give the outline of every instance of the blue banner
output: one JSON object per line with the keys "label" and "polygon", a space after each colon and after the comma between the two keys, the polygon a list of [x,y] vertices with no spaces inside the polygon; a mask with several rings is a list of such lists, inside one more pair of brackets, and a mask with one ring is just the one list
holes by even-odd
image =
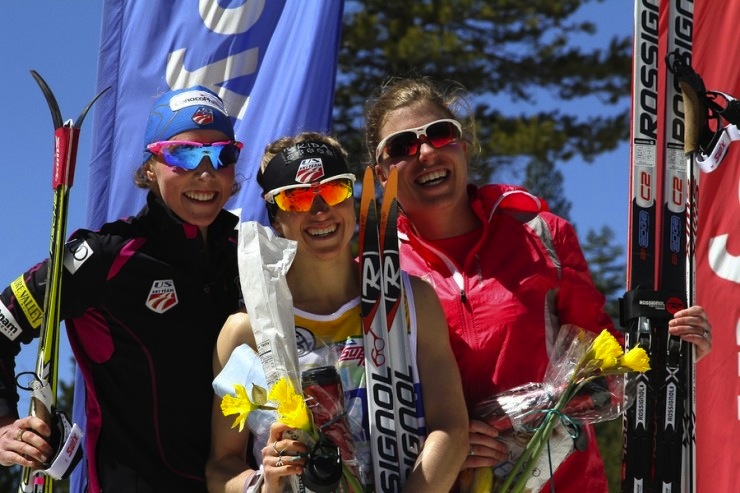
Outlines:
{"label": "blue banner", "polygon": [[130,0],[106,0],[103,14],[97,89],[112,88],[95,106],[95,122],[90,180],[88,225],[92,227],[138,212],[146,195],[133,186],[132,173],[141,164],[144,128],[150,107],[156,96],[171,89],[201,84],[216,90],[223,99],[230,114],[235,118],[236,137],[246,144],[236,172],[243,190],[226,205],[230,210],[241,209],[242,220],[266,220],[255,179],[256,167],[266,144],[279,137],[305,130],[327,131],[330,127],[343,6],[343,0],[180,0],[153,2]]}
{"label": "blue banner", "polygon": [[[326,131],[330,128],[344,0],[174,0],[164,1],[106,0],[103,11],[98,69],[98,89],[111,88],[95,105],[88,201],[88,226],[94,229],[107,222],[137,213],[145,201],[145,193],[133,185],[133,173],[142,163],[144,130],[149,110],[157,96],[169,90],[201,84],[219,93],[235,122],[236,138],[245,144],[236,171],[242,189],[225,206],[247,220],[266,222],[267,218],[255,176],[264,147],[276,138],[306,130]],[[75,421],[81,425],[84,420],[84,396],[75,396]],[[70,490],[82,493],[84,470],[78,466]],[[79,374],[76,380],[76,394],[82,394],[84,385]]]}

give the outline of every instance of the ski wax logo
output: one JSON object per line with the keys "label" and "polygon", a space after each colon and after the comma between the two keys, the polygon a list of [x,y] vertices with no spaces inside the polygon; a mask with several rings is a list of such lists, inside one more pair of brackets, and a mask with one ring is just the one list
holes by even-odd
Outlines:
{"label": "ski wax logo", "polygon": [[325,175],[322,159],[320,158],[308,158],[301,161],[297,171],[295,181],[299,183],[307,184],[320,179]]}
{"label": "ski wax logo", "polygon": [[164,313],[179,303],[173,280],[155,280],[153,283],[147,298],[146,305],[150,310],[160,314]]}
{"label": "ski wax logo", "polygon": [[675,296],[672,296],[667,299],[665,303],[665,307],[666,311],[672,315],[679,311],[684,309],[685,305],[684,301],[680,298]]}
{"label": "ski wax logo", "polygon": [[192,119],[197,125],[202,126],[210,124],[214,122],[214,117],[213,110],[205,107],[201,107],[193,115]]}

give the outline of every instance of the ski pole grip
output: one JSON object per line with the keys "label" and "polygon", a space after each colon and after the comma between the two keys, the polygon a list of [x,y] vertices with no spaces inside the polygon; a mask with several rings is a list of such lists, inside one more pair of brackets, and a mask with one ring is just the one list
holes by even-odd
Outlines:
{"label": "ski pole grip", "polygon": [[700,152],[699,146],[700,134],[706,123],[706,111],[695,90],[688,82],[679,79],[679,85],[681,89],[683,97],[684,115],[684,124],[685,128],[684,137],[684,151],[686,154]]}

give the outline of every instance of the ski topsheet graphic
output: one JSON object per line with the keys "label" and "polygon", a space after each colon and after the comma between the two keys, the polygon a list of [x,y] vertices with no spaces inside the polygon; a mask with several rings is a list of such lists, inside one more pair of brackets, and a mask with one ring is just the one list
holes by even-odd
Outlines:
{"label": "ski topsheet graphic", "polygon": [[649,352],[652,370],[633,379],[635,403],[625,411],[622,493],[695,491],[694,378],[693,347],[668,333],[668,323],[675,313],[695,301],[686,292],[694,277],[687,275],[693,264],[687,243],[693,245],[695,228],[691,226],[691,217],[695,212],[695,187],[698,182],[688,177],[693,164],[688,162],[685,153],[686,127],[682,92],[674,78],[665,76],[665,87],[659,87],[659,75],[664,69],[663,56],[659,51],[659,20],[661,8],[668,8],[667,52],[679,57],[691,59],[691,29],[680,29],[691,24],[693,16],[693,3],[654,0],[635,2],[635,20],[630,183],[631,187],[630,222],[628,248],[627,292],[621,301],[620,314],[627,349],[640,345]]}
{"label": "ski topsheet graphic", "polygon": [[363,335],[367,384],[369,421],[375,488],[376,492],[396,492],[401,490],[412,468],[421,447],[417,409],[417,396],[415,388],[410,354],[404,286],[401,273],[396,225],[399,207],[396,199],[397,171],[392,169],[387,182],[380,215],[375,200],[375,181],[372,168],[367,167],[364,175],[360,211],[360,248],[362,292]]}

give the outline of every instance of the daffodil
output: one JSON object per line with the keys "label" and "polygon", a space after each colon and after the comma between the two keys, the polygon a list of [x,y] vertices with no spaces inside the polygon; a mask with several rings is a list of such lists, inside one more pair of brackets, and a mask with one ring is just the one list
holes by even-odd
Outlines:
{"label": "daffodil", "polygon": [[312,430],[310,415],[304,400],[303,396],[297,393],[291,381],[287,377],[282,377],[273,385],[267,397],[268,400],[277,403],[278,420],[288,426],[308,432]]}
{"label": "daffodil", "polygon": [[[537,460],[548,442],[557,423],[563,420],[573,422],[571,418],[564,415],[563,411],[571,400],[591,381],[609,375],[618,375],[633,372],[644,372],[649,370],[649,358],[644,349],[636,347],[625,354],[619,342],[607,330],[603,330],[599,335],[592,340],[585,351],[575,352],[580,355],[569,374],[567,384],[563,386],[562,392],[558,394],[554,406],[547,409],[533,409],[528,414],[535,413],[543,415],[542,422],[535,430],[531,438],[506,478],[500,490],[501,493],[520,493],[524,490]],[[580,332],[572,339],[576,344],[587,340],[586,332],[578,328]],[[488,478],[479,477],[483,482],[488,483]]]}
{"label": "daffodil", "polygon": [[643,373],[650,370],[650,365],[649,358],[645,350],[638,346],[631,349],[625,354],[624,354],[620,360],[620,365],[634,371]]}
{"label": "daffodil", "polygon": [[224,416],[238,414],[231,428],[239,426],[239,431],[242,431],[246,422],[249,413],[256,409],[275,409],[266,405],[266,390],[258,385],[253,385],[252,395],[252,399],[250,399],[244,386],[240,384],[234,384],[236,397],[226,394],[221,401],[221,409]]}
{"label": "daffodil", "polygon": [[594,353],[594,359],[600,361],[601,369],[602,371],[606,371],[617,366],[619,358],[623,355],[623,350],[621,346],[614,336],[605,329],[599,334],[593,342],[592,346]]}

